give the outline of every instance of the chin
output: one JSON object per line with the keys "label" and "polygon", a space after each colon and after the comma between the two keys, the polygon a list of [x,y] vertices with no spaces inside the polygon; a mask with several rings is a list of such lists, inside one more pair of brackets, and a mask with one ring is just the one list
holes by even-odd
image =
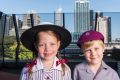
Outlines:
{"label": "chin", "polygon": [[52,57],[49,57],[45,58],[45,60],[51,60],[55,58]]}
{"label": "chin", "polygon": [[102,62],[96,61],[94,62],[90,62],[93,64],[100,64]]}

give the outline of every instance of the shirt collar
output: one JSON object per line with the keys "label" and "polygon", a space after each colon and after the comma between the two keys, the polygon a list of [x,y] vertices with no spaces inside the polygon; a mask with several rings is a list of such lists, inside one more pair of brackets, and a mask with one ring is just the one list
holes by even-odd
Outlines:
{"label": "shirt collar", "polygon": [[[44,67],[40,57],[38,57],[37,60],[37,64],[35,66],[34,65],[32,69],[33,71],[34,72],[41,69],[44,69]],[[51,69],[54,69],[62,71],[62,69],[61,64],[60,64],[56,66],[56,61],[60,60],[56,57],[55,57],[53,65]]]}
{"label": "shirt collar", "polygon": [[[103,60],[102,63],[100,67],[100,69],[105,69],[105,70],[109,67],[107,65]],[[86,65],[85,63],[86,67],[86,71],[89,73],[91,73],[91,71],[87,63]]]}
{"label": "shirt collar", "polygon": [[108,67],[108,66],[103,60],[102,62],[102,68],[107,69]]}
{"label": "shirt collar", "polygon": [[86,72],[91,73],[90,67],[89,66],[87,62],[86,63],[86,67],[85,65],[86,69]]}

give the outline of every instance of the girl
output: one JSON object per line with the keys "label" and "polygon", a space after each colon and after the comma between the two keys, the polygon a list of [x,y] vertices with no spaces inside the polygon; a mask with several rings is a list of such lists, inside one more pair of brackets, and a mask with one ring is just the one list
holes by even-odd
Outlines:
{"label": "girl", "polygon": [[104,38],[102,34],[96,31],[92,30],[88,31],[87,31],[82,34],[79,39],[77,44],[81,49],[83,52],[86,59],[86,62],[81,63],[76,66],[74,70],[74,80],[120,80],[118,75],[117,72],[110,67],[106,64],[105,63],[102,59],[103,59],[103,54],[105,47],[104,42]]}
{"label": "girl", "polygon": [[29,29],[24,32],[21,36],[21,41],[24,46],[28,49],[31,50],[35,54],[35,58],[31,64],[27,64],[27,65],[22,71],[21,75],[20,80],[71,80],[71,72],[69,67],[65,64],[66,60],[60,59],[58,55],[59,55],[58,50],[62,50],[63,49],[67,46],[68,46],[71,41],[71,36],[68,30],[65,29],[59,26],[50,24],[42,24],[44,25],[39,25]]}

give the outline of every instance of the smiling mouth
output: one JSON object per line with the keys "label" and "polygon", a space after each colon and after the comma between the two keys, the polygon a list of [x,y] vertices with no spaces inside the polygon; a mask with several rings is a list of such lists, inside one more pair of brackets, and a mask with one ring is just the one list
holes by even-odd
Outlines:
{"label": "smiling mouth", "polygon": [[96,58],[89,58],[92,59],[98,59]]}
{"label": "smiling mouth", "polygon": [[44,55],[46,56],[50,56],[52,54],[48,53],[46,54]]}

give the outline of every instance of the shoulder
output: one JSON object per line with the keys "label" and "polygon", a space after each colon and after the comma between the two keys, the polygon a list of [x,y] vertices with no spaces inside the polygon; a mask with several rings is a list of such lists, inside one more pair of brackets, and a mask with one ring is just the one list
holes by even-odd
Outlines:
{"label": "shoulder", "polygon": [[117,72],[117,70],[116,72],[113,68],[112,69],[109,65],[107,69],[108,71],[108,73],[112,75],[113,80],[120,80],[119,76]]}
{"label": "shoulder", "polygon": [[116,71],[111,67],[105,63],[104,62],[104,66],[105,70],[108,70],[106,71],[114,77],[116,77],[114,76],[118,77],[118,75],[117,71]]}
{"label": "shoulder", "polygon": [[115,72],[116,74],[116,71],[111,67],[103,61],[102,64],[103,67],[110,72]]}
{"label": "shoulder", "polygon": [[25,74],[28,73],[28,68],[27,67],[23,67],[22,72],[21,70],[21,74]]}
{"label": "shoulder", "polygon": [[68,80],[71,80],[71,71],[70,67],[66,64],[64,64],[65,66],[65,75],[63,77]]}
{"label": "shoulder", "polygon": [[26,76],[28,73],[28,69],[25,67],[24,67],[21,72],[19,79],[19,80],[23,80],[24,77],[24,80],[28,77]]}
{"label": "shoulder", "polygon": [[86,62],[82,62],[82,63],[77,64],[74,69],[77,70],[82,69],[86,69],[87,63]]}
{"label": "shoulder", "polygon": [[107,65],[107,70],[112,73],[115,74],[117,74],[117,70],[116,72],[114,69]]}
{"label": "shoulder", "polygon": [[[64,70],[66,75],[71,75],[71,71],[70,67],[66,64],[64,62],[64,68],[62,68],[62,70],[64,73]],[[62,65],[60,66],[62,67]]]}
{"label": "shoulder", "polygon": [[70,67],[66,64],[63,65],[65,65],[65,69],[67,72],[71,72],[71,71]]}

